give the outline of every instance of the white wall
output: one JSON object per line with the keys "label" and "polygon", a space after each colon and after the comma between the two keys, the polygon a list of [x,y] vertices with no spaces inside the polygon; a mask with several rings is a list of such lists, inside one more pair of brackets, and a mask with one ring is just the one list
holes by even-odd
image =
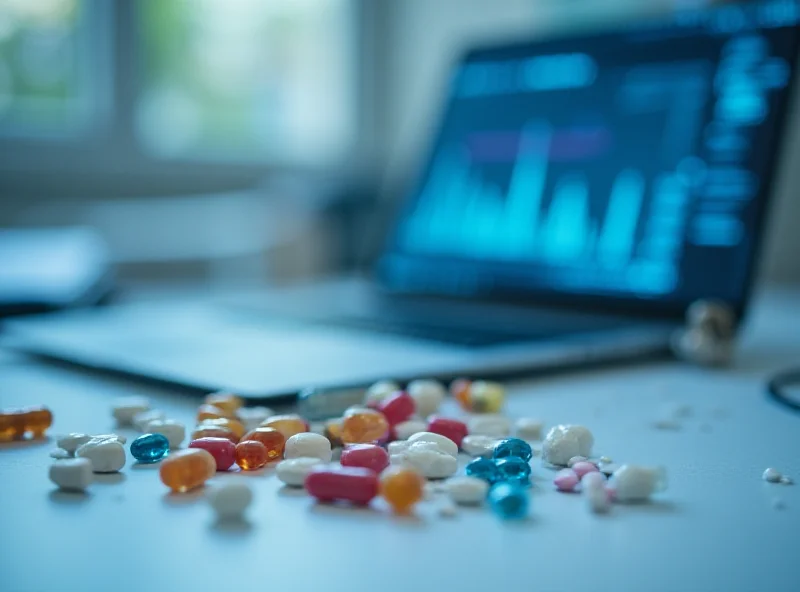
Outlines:
{"label": "white wall", "polygon": [[[450,64],[464,47],[486,41],[545,34],[558,30],[597,27],[624,19],[662,12],[675,5],[675,0],[393,0],[386,4],[383,85],[384,123],[381,132],[390,147],[391,161],[388,175],[398,177],[412,168],[429,136],[431,122],[436,117]],[[785,179],[791,186],[781,191],[773,213],[764,268],[770,279],[800,281],[800,194],[800,172],[794,172]],[[795,169],[800,168],[800,138],[795,137],[792,161]],[[683,0],[684,5],[693,0]]]}

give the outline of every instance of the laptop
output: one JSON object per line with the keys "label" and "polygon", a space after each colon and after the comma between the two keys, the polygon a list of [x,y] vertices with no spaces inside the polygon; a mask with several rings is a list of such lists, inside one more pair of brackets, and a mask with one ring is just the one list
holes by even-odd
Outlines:
{"label": "laptop", "polygon": [[213,302],[206,299],[165,303],[134,303],[8,321],[7,326],[20,348],[54,358],[206,391],[226,389],[257,400],[292,395],[307,387],[354,387],[385,378],[492,376],[523,373],[663,353],[693,300],[713,299],[725,302],[740,320],[744,317],[787,122],[787,104],[797,56],[800,6],[796,0],[773,0],[676,15],[668,21],[645,23],[612,32],[514,43],[470,50],[453,67],[442,115],[420,172],[392,215],[369,278],[345,277]]}

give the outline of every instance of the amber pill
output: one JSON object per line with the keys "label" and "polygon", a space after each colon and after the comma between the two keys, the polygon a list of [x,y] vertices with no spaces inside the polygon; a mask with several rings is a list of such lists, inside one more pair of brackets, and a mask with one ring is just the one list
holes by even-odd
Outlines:
{"label": "amber pill", "polygon": [[269,453],[266,447],[261,442],[254,440],[245,440],[238,443],[235,448],[235,458],[236,464],[244,471],[261,469],[269,462]]}
{"label": "amber pill", "polygon": [[218,426],[212,426],[201,424],[191,433],[190,441],[206,437],[226,438],[231,440],[235,445],[239,440],[233,432],[233,431],[226,427]]}
{"label": "amber pill", "polygon": [[26,430],[24,413],[24,409],[7,409],[0,412],[0,441],[9,441],[23,438]]}
{"label": "amber pill", "polygon": [[208,419],[201,421],[197,428],[214,427],[219,427],[229,429],[239,440],[243,436],[246,430],[243,424],[238,419],[222,418],[218,418],[216,419]]}
{"label": "amber pill", "polygon": [[342,425],[341,436],[342,441],[346,444],[361,443],[370,443],[384,439],[389,432],[390,427],[388,422],[382,414],[370,412],[371,413],[356,413],[344,418]]}
{"label": "amber pill", "polygon": [[243,406],[243,400],[235,394],[223,392],[216,392],[208,395],[205,399],[205,403],[221,409],[230,415],[234,415],[238,409]]}
{"label": "amber pill", "polygon": [[274,428],[270,427],[260,427],[245,433],[240,442],[249,441],[257,441],[264,445],[267,451],[267,456],[268,460],[276,460],[282,457],[286,440],[281,432]]}
{"label": "amber pill", "polygon": [[230,418],[232,414],[219,407],[208,404],[203,404],[198,408],[197,419],[198,423],[209,419]]}
{"label": "amber pill", "polygon": [[340,447],[343,445],[342,438],[342,425],[343,421],[342,418],[336,418],[327,421],[325,425],[324,434],[331,443],[332,447]]}
{"label": "amber pill", "polygon": [[301,416],[293,414],[287,414],[285,415],[277,415],[269,417],[263,422],[260,427],[270,427],[275,429],[282,433],[285,439],[289,439],[290,437],[299,433],[307,432],[309,427],[307,423]]}
{"label": "amber pill", "polygon": [[384,472],[380,478],[380,494],[392,507],[395,512],[401,514],[409,512],[413,506],[423,498],[425,479],[415,471],[405,468],[395,468]]}
{"label": "amber pill", "polygon": [[198,448],[187,448],[175,452],[171,452],[167,458],[162,461],[159,471],[161,481],[173,491],[182,493],[203,485],[205,481],[215,475],[217,466],[214,458],[208,451]]}
{"label": "amber pill", "polygon": [[41,406],[38,406],[24,409],[23,418],[26,430],[30,432],[34,438],[43,437],[47,429],[52,425],[53,419],[52,413],[47,407]]}
{"label": "amber pill", "polygon": [[450,392],[456,400],[461,408],[467,411],[472,411],[471,390],[472,382],[467,379],[461,378],[453,381],[450,386]]}

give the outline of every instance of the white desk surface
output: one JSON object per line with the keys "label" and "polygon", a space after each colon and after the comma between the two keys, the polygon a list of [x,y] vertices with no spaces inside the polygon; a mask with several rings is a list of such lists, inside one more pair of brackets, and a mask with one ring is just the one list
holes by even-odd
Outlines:
{"label": "white desk surface", "polygon": [[[187,590],[397,591],[582,590],[701,592],[800,591],[797,561],[800,544],[800,486],[768,484],[761,479],[762,470],[771,465],[800,480],[800,417],[765,398],[764,379],[773,371],[800,364],[800,292],[776,291],[759,298],[733,370],[703,370],[672,362],[575,373],[513,383],[508,400],[509,415],[542,417],[547,423],[583,423],[594,431],[597,452],[616,461],[666,465],[671,487],[650,505],[616,506],[606,517],[589,514],[580,496],[556,493],[551,486],[552,473],[535,460],[531,518],[520,523],[502,523],[486,509],[460,510],[455,518],[439,517],[435,500],[421,503],[415,517],[395,518],[377,500],[369,510],[317,505],[302,493],[287,492],[270,470],[247,475],[220,475],[211,480],[246,479],[256,494],[247,524],[215,524],[201,491],[184,495],[167,495],[154,467],[126,466],[120,474],[98,478],[86,496],[58,492],[46,477],[53,443],[0,446],[0,589],[4,592]],[[54,434],[72,431],[105,432],[115,429],[108,410],[111,397],[147,393],[155,406],[190,423],[198,400],[166,390],[43,364],[0,351],[0,406],[45,403],[55,411]],[[681,431],[659,431],[650,426],[663,402],[688,403],[694,412]]]}

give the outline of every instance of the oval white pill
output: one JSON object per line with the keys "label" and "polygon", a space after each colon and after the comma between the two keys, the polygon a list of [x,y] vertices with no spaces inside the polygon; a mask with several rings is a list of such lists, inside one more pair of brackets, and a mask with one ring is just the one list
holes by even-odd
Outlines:
{"label": "oval white pill", "polygon": [[240,481],[236,481],[218,486],[211,489],[208,494],[208,500],[219,519],[237,519],[241,518],[244,512],[252,502],[253,496],[252,490],[248,484]]}
{"label": "oval white pill", "polygon": [[364,404],[375,404],[382,401],[395,392],[401,390],[399,384],[393,381],[384,380],[375,383],[369,387],[365,394]]}
{"label": "oval white pill", "polygon": [[182,443],[186,436],[186,429],[183,423],[175,420],[166,419],[164,420],[155,420],[148,423],[144,430],[148,433],[161,434],[167,438],[170,450],[176,450]]}
{"label": "oval white pill", "polygon": [[144,432],[148,424],[152,421],[165,419],[165,413],[159,410],[148,410],[136,414],[132,420],[133,427],[139,431]]}
{"label": "oval white pill", "polygon": [[416,408],[416,413],[424,418],[436,413],[444,400],[446,395],[446,391],[444,387],[440,382],[430,379],[418,379],[410,382],[407,387],[408,394],[414,399]]}
{"label": "oval white pill", "polygon": [[488,491],[489,485],[487,481],[475,477],[467,476],[449,478],[444,484],[445,491],[454,503],[466,505],[474,505],[482,503],[485,499]]}
{"label": "oval white pill", "polygon": [[473,457],[486,456],[490,456],[496,443],[499,442],[497,438],[491,436],[481,435],[467,435],[462,441],[461,447],[463,451]]}
{"label": "oval white pill", "polygon": [[469,435],[482,435],[491,436],[499,439],[509,436],[511,432],[511,421],[505,416],[498,414],[483,414],[472,416],[467,423],[468,431]]}
{"label": "oval white pill", "polygon": [[542,421],[530,418],[519,418],[514,425],[514,431],[517,438],[529,441],[537,441],[542,439],[542,435],[544,424]]}
{"label": "oval white pill", "polygon": [[455,457],[449,454],[431,446],[432,443],[425,443],[421,442],[412,445],[403,456],[402,464],[410,467],[416,470],[426,478],[444,478],[452,476],[457,471],[458,463]]}
{"label": "oval white pill", "polygon": [[100,434],[98,435],[92,435],[91,438],[84,444],[98,444],[102,442],[117,442],[125,446],[128,438],[122,435],[114,434]]}
{"label": "oval white pill", "polygon": [[544,441],[542,448],[543,461],[559,466],[566,466],[571,458],[578,456],[590,457],[594,438],[590,431],[583,426],[567,425],[558,425],[550,429]]}
{"label": "oval white pill", "polygon": [[83,458],[73,458],[75,459],[59,460],[51,465],[49,471],[49,479],[60,488],[66,491],[84,491],[91,483],[93,479],[92,463],[89,459]]}
{"label": "oval white pill", "polygon": [[112,405],[112,414],[120,426],[128,426],[132,425],[133,420],[136,415],[150,409],[150,405],[149,400],[145,397],[134,396],[118,398]]}
{"label": "oval white pill", "polygon": [[281,461],[276,465],[276,474],[279,480],[288,485],[294,487],[303,487],[306,477],[314,467],[324,463],[318,458],[300,457]]}
{"label": "oval white pill", "polygon": [[398,440],[406,440],[417,433],[427,431],[427,423],[421,420],[412,419],[412,420],[399,423],[394,427],[395,434]]}
{"label": "oval white pill", "polygon": [[407,441],[409,445],[412,445],[419,442],[427,442],[435,444],[441,452],[448,454],[455,458],[458,456],[458,445],[447,437],[431,432],[418,432],[410,437]]}
{"label": "oval white pill", "polygon": [[399,440],[388,443],[387,450],[390,456],[403,454],[410,446],[408,442],[404,440]]}
{"label": "oval white pill", "polygon": [[621,502],[633,502],[646,500],[655,492],[666,488],[666,474],[663,468],[654,468],[631,465],[623,465],[614,472],[609,481],[610,486],[615,492],[615,499]]}
{"label": "oval white pill", "polygon": [[292,435],[286,442],[284,450],[284,459],[290,459],[304,457],[313,457],[325,462],[330,462],[332,457],[331,443],[327,438],[319,434],[307,432]]}
{"label": "oval white pill", "polygon": [[78,447],[86,443],[93,438],[91,435],[83,433],[70,433],[57,438],[57,446],[73,456]]}
{"label": "oval white pill", "polygon": [[126,458],[125,448],[120,442],[112,440],[106,440],[95,443],[91,441],[83,445],[76,450],[76,457],[85,458],[91,461],[93,472],[102,473],[116,472],[123,468]]}

